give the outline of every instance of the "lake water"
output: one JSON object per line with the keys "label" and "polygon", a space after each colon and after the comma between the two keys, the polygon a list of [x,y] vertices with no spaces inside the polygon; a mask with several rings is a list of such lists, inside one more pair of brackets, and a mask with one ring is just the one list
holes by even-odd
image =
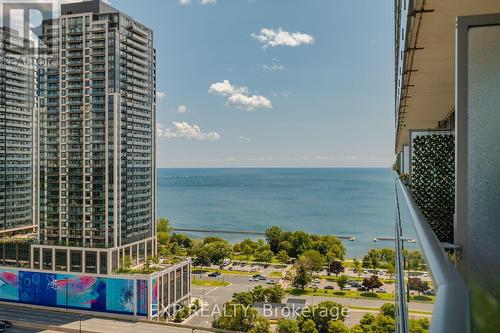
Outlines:
{"label": "lake water", "polygon": [[[226,169],[158,169],[158,217],[167,216],[174,227],[185,228],[264,231],[269,226],[276,225],[286,230],[303,230],[310,233],[342,235],[351,235],[356,237],[355,241],[344,241],[349,257],[362,255],[373,247],[393,247],[393,242],[373,242],[373,237],[394,237],[394,174],[390,169],[374,168],[334,168],[328,169],[308,168],[228,168]],[[250,236],[230,234],[218,234],[234,243]],[[202,233],[187,233],[195,237],[203,237],[209,235]]]}

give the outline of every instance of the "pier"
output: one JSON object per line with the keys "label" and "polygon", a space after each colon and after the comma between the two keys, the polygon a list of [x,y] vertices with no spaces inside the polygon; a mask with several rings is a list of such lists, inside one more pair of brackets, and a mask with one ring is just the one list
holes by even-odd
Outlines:
{"label": "pier", "polygon": [[[238,230],[224,230],[208,229],[186,228],[174,228],[176,227],[172,228],[173,231],[184,232],[194,232],[203,233],[226,234],[233,234],[252,235],[265,236],[265,232],[263,231]],[[353,241],[357,238],[355,236],[343,235],[332,235],[340,239],[349,240],[349,241]]]}

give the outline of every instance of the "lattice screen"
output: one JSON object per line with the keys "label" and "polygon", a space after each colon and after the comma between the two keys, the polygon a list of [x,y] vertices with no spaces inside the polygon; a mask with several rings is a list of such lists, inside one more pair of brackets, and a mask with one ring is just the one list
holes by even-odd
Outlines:
{"label": "lattice screen", "polygon": [[450,134],[431,134],[429,135],[420,135],[413,138],[412,143],[412,160],[411,191],[415,201],[431,226],[440,241],[453,243],[453,225],[455,194],[455,142],[454,135]]}

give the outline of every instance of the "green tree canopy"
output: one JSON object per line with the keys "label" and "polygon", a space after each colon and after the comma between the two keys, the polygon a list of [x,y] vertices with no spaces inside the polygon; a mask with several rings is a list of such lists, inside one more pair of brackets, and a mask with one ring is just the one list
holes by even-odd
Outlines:
{"label": "green tree canopy", "polygon": [[311,311],[303,311],[301,315],[297,319],[299,326],[303,331],[305,322],[312,320],[315,325],[315,327],[319,333],[328,333],[329,322],[333,320],[338,320],[342,321],[345,319],[342,313],[343,305],[332,301],[324,301],[315,306],[310,308]]}
{"label": "green tree canopy", "polygon": [[296,320],[292,320],[284,319],[278,321],[277,326],[276,333],[299,333],[299,328]]}
{"label": "green tree canopy", "polygon": [[325,260],[323,256],[319,251],[310,249],[303,252],[299,259],[307,268],[309,270],[317,272],[317,271],[321,271],[323,267],[325,264]]}

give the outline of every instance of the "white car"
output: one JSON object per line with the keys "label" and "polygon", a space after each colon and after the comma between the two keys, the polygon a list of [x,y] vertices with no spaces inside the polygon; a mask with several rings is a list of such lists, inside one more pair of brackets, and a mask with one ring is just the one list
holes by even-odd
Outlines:
{"label": "white car", "polygon": [[260,280],[257,278],[251,277],[250,276],[249,281],[254,282],[256,282]]}
{"label": "white car", "polygon": [[379,289],[374,290],[379,293],[387,293],[387,290],[383,288],[379,288]]}
{"label": "white car", "polygon": [[274,280],[267,280],[267,282],[265,283],[270,284],[276,284],[276,281]]}

